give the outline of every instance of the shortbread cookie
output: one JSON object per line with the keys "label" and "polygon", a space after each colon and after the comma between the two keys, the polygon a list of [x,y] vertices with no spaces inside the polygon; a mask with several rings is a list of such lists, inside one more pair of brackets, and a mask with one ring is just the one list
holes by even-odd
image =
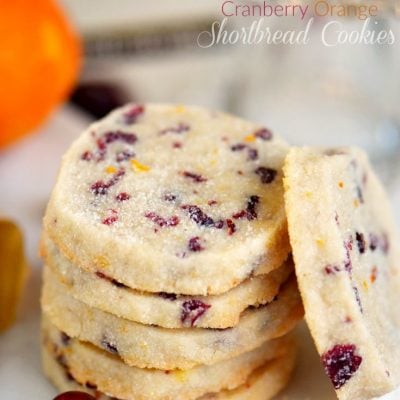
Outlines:
{"label": "shortbread cookie", "polygon": [[302,308],[299,294],[294,279],[286,285],[276,301],[256,309],[251,309],[245,312],[237,326],[223,330],[200,328],[169,329],[139,324],[90,307],[65,293],[64,285],[51,275],[51,271],[47,269],[45,273],[42,300],[43,313],[50,319],[55,326],[69,335],[83,341],[87,341],[112,353],[118,353],[127,364],[143,368],[174,369],[187,369],[199,364],[213,364],[252,350],[267,340],[281,336],[291,330],[302,316]]}
{"label": "shortbread cookie", "polygon": [[363,152],[357,149],[349,148],[321,150],[304,148],[291,150],[285,165],[285,191],[291,243],[293,248],[296,272],[305,307],[307,321],[326,370],[341,400],[363,400],[382,395],[400,383],[400,315],[397,308],[400,301],[399,239],[395,231],[394,220],[387,197]]}
{"label": "shortbread cookie", "polygon": [[44,220],[45,229],[61,250],[75,265],[92,272],[100,272],[134,289],[150,292],[163,292],[196,295],[218,294],[225,292],[251,276],[264,274],[281,266],[289,252],[286,219],[284,209],[281,167],[288,148],[284,142],[274,137],[270,131],[257,125],[232,116],[195,107],[179,107],[172,105],[128,105],[89,127],[64,156],[62,166]]}
{"label": "shortbread cookie", "polygon": [[[250,375],[246,382],[235,389],[231,390],[223,390],[217,393],[209,394],[203,396],[198,400],[268,400],[272,398],[287,385],[293,369],[295,360],[295,352],[288,349],[288,354],[284,356],[268,362],[259,368]],[[43,347],[42,351],[43,365],[45,373],[48,377],[60,391],[78,390],[92,394],[98,400],[119,400],[114,397],[112,398],[96,390],[96,385],[90,382],[80,383],[73,378],[69,371],[68,366],[62,358],[56,357],[47,349]]]}
{"label": "shortbread cookie", "polygon": [[208,296],[182,296],[169,293],[144,293],[127,287],[101,273],[92,273],[76,267],[63,257],[51,241],[46,239],[43,253],[45,262],[65,285],[65,289],[68,294],[92,307],[100,309],[126,319],[132,320],[140,323],[160,326],[168,328],[199,327],[223,329],[237,325],[241,313],[250,306],[256,307],[272,301],[277,294],[282,283],[287,280],[293,269],[293,265],[291,259],[278,269],[266,274],[250,278],[233,289],[220,295]]}
{"label": "shortbread cookie", "polygon": [[[245,383],[233,390],[223,390],[217,393],[202,396],[199,400],[268,400],[272,398],[287,385],[292,372],[295,360],[295,352],[288,350],[288,354],[284,356],[268,362],[253,372],[251,374]],[[60,391],[79,391],[86,392],[94,396],[98,400],[121,400],[114,397],[110,397],[98,391],[96,386],[91,382],[78,382],[71,374],[65,360],[61,357],[55,357],[52,352],[43,346],[42,351],[43,368],[46,375]]]}
{"label": "shortbread cookie", "polygon": [[154,369],[142,369],[124,364],[118,356],[110,354],[91,345],[66,336],[44,319],[43,324],[44,346],[53,351],[54,355],[64,360],[69,369],[70,374],[79,382],[89,382],[97,386],[97,390],[119,398],[141,400],[147,399],[158,400],[188,400],[195,399],[211,392],[218,392],[224,389],[233,389],[245,383],[252,372],[269,361],[284,356],[292,351],[294,345],[291,337],[284,337],[273,341],[267,342],[257,349],[226,361],[209,366],[199,366],[189,370],[182,370],[166,371]]}

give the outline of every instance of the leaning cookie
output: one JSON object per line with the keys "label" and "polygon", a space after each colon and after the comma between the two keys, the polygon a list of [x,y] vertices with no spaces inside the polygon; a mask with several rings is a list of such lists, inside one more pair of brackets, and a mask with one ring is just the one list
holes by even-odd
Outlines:
{"label": "leaning cookie", "polygon": [[285,194],[290,236],[299,286],[304,302],[306,319],[326,370],[341,400],[363,400],[382,395],[394,389],[400,382],[400,315],[398,311],[400,296],[399,240],[395,231],[394,220],[387,197],[363,152],[354,148],[331,149],[319,149],[302,148],[291,150],[285,164]]}
{"label": "leaning cookie", "polygon": [[[251,374],[245,383],[234,389],[230,390],[223,390],[219,392],[202,396],[199,400],[268,400],[272,398],[287,385],[294,366],[295,356],[295,351],[289,350],[287,355],[268,362],[253,372]],[[42,353],[43,368],[47,376],[60,391],[82,391],[96,396],[96,400],[120,400],[114,397],[110,397],[98,391],[96,385],[91,382],[79,382],[73,377],[69,371],[69,367],[63,358],[43,346]]]}
{"label": "leaning cookie", "polygon": [[119,318],[113,315],[90,307],[65,293],[65,286],[46,268],[44,276],[44,283],[42,295],[42,306],[43,312],[55,326],[72,337],[89,342],[111,353],[118,354],[127,364],[143,368],[174,369],[188,369],[200,364],[214,364],[252,350],[267,340],[284,335],[292,329],[301,318],[303,312],[299,294],[294,278],[286,284],[276,300],[269,304],[256,309],[250,309],[243,314],[238,325],[233,328],[220,330],[200,328],[169,329],[145,325]]}
{"label": "leaning cookie", "polygon": [[283,200],[282,167],[288,146],[265,128],[229,115],[200,108],[150,104],[144,106],[130,105],[115,111],[104,119],[90,126],[66,153],[44,219],[45,230],[60,249],[75,265],[92,272],[100,272],[131,288],[149,292],[163,292],[193,295],[220,294],[236,286],[249,277],[267,273],[281,266],[290,251]]}
{"label": "leaning cookie", "polygon": [[42,327],[44,346],[56,357],[62,360],[73,378],[79,382],[89,382],[95,385],[99,391],[118,398],[127,399],[133,398],[139,400],[151,399],[156,400],[192,400],[209,393],[218,392],[225,389],[232,390],[245,383],[253,371],[259,368],[269,361],[291,354],[294,345],[291,337],[285,337],[266,343],[251,352],[245,353],[235,358],[209,366],[201,366],[188,370],[176,370],[167,372],[162,370],[150,369],[142,369],[126,365],[117,357],[86,343],[70,338],[66,339],[65,335],[44,319]]}
{"label": "leaning cookie", "polygon": [[[65,292],[90,306],[126,319],[144,324],[161,326],[167,328],[197,327],[223,329],[238,325],[241,313],[250,306],[255,307],[271,302],[278,293],[280,286],[286,281],[293,270],[292,260],[290,259],[281,267],[269,273],[248,279],[233,289],[220,295],[208,296],[183,296],[170,293],[145,293],[129,288],[101,273],[90,273],[73,265],[60,253],[52,242],[44,237],[44,242],[41,247],[44,261],[65,285]],[[198,307],[198,312],[194,311]]]}

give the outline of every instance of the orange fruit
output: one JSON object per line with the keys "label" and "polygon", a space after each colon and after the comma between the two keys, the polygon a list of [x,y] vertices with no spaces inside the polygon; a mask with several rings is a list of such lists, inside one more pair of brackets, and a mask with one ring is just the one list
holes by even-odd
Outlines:
{"label": "orange fruit", "polygon": [[0,0],[0,141],[0,148],[5,146],[38,127],[55,107],[66,99],[77,78],[81,56],[81,47],[79,39],[69,24],[62,11],[53,0]]}

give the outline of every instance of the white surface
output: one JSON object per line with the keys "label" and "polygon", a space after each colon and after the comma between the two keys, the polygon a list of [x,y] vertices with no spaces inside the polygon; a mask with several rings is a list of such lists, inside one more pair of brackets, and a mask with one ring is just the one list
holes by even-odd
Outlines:
{"label": "white surface", "polygon": [[[72,141],[89,122],[79,114],[68,108],[64,108],[51,119],[40,135],[30,136],[17,145],[0,154],[0,210],[15,219],[23,229],[26,237],[27,252],[33,271],[28,283],[18,322],[12,329],[0,336],[0,399],[9,400],[51,400],[56,393],[55,389],[48,383],[41,373],[39,349],[39,303],[40,281],[40,263],[36,253],[39,235],[41,218],[50,191],[56,175],[61,155]],[[327,379],[323,372],[305,325],[298,330],[301,347],[299,363],[290,386],[277,400],[334,400],[335,396]],[[398,203],[400,199],[400,185],[398,183],[394,197]],[[399,399],[400,393],[385,396],[385,400]]]}

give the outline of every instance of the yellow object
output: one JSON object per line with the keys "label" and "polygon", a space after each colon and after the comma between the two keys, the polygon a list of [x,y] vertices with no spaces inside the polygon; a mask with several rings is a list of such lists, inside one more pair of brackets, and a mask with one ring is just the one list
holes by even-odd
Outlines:
{"label": "yellow object", "polygon": [[117,172],[117,171],[116,167],[112,166],[108,166],[107,168],[106,166],[106,173],[111,174],[113,174]]}
{"label": "yellow object", "polygon": [[132,168],[137,172],[148,172],[150,169],[150,167],[140,163],[140,162],[134,159],[132,159],[131,162]]}
{"label": "yellow object", "polygon": [[245,136],[244,141],[248,143],[251,143],[255,141],[256,139],[254,135],[252,134]]}
{"label": "yellow object", "polygon": [[5,330],[15,321],[17,308],[22,292],[23,287],[27,273],[27,266],[24,254],[24,250],[22,233],[16,225],[12,222],[4,219],[0,219],[0,252],[1,256],[0,269],[0,332]]}

